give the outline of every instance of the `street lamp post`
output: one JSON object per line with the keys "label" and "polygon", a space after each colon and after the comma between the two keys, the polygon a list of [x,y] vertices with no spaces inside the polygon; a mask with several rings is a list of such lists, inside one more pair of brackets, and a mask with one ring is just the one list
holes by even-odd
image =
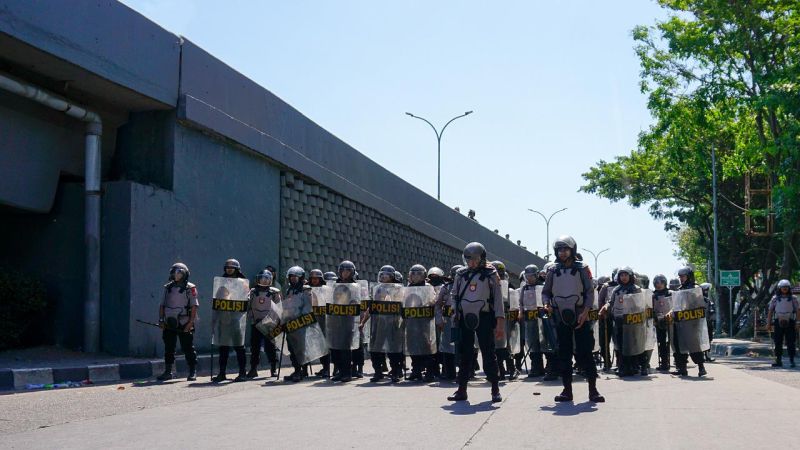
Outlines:
{"label": "street lamp post", "polygon": [[550,244],[549,237],[549,230],[550,220],[558,213],[566,210],[568,208],[563,208],[552,213],[548,218],[542,213],[538,211],[529,208],[528,210],[534,213],[538,214],[545,220],[546,224],[546,238],[545,257],[545,261],[549,261],[550,254],[548,253]]}
{"label": "street lamp post", "polygon": [[440,200],[441,172],[441,142],[442,136],[447,126],[455,120],[473,113],[473,111],[468,111],[451,119],[444,125],[440,131],[429,121],[426,119],[415,115],[409,112],[404,113],[413,118],[419,119],[427,123],[432,128],[436,135],[437,139],[437,200]]}
{"label": "street lamp post", "polygon": [[586,248],[583,248],[583,250],[589,252],[594,258],[594,263],[593,270],[596,275],[599,276],[600,272],[598,265],[598,259],[601,254],[611,249],[607,248],[602,250],[596,254],[592,251]]}

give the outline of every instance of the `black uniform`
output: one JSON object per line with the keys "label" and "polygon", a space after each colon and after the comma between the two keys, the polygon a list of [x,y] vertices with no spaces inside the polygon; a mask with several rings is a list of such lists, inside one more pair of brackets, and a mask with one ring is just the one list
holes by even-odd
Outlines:
{"label": "black uniform", "polygon": [[[601,354],[603,359],[603,371],[610,371],[612,364],[612,354],[611,341],[614,331],[614,318],[609,314],[604,317],[599,319],[599,334]],[[600,288],[598,295],[598,304],[601,309],[607,303],[611,294],[618,284],[614,279]],[[616,362],[619,366],[619,361]]]}
{"label": "black uniform", "polygon": [[[658,370],[663,371],[669,370],[670,366],[670,351],[668,339],[669,335],[668,321],[665,319],[656,319],[656,330],[657,346],[659,363]],[[673,292],[666,288],[659,290],[654,290],[653,294],[654,304],[657,297],[666,297],[671,296],[671,292]]]}

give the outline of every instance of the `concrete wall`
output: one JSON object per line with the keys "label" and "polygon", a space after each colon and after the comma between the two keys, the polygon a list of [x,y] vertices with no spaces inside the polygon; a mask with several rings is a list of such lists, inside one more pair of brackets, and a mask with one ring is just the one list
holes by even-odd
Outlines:
{"label": "concrete wall", "polygon": [[[414,262],[447,268],[460,261],[460,250],[467,241],[482,241],[493,259],[503,259],[512,273],[539,258],[435,200],[355,150],[278,98],[187,40],[180,39],[115,1],[76,2],[67,14],[51,3],[0,0],[0,69],[99,111],[103,115],[102,342],[104,350],[119,354],[152,355],[162,352],[159,331],[135,323],[136,319],[155,320],[169,268],[176,260],[188,263],[202,300],[196,341],[201,349],[210,345],[210,285],[227,258],[237,257],[250,277],[268,264],[279,266],[282,275],[290,265],[332,270],[341,259],[353,259],[363,277],[372,279],[380,266],[389,263],[406,272]],[[0,264],[13,265],[45,279],[55,311],[45,326],[57,344],[78,348],[82,337],[83,285],[83,135],[81,125],[26,100],[0,93],[0,230]]]}

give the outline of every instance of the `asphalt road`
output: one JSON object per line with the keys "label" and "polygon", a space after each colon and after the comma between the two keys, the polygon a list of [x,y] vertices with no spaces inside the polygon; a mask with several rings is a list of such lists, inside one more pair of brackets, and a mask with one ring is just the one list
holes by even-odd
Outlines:
{"label": "asphalt road", "polygon": [[604,374],[598,384],[608,403],[594,405],[588,402],[586,382],[575,382],[575,404],[554,404],[553,397],[561,391],[560,383],[521,381],[507,383],[501,389],[505,401],[491,405],[488,384],[479,382],[470,385],[470,402],[454,404],[445,400],[454,389],[453,383],[374,385],[365,379],[344,385],[321,381],[292,384],[260,380],[217,386],[202,380],[191,383],[180,381],[158,384],[120,384],[51,391],[25,392],[0,396],[0,448],[204,448],[211,447],[264,448],[488,448],[636,448],[758,448],[780,436],[796,436],[800,406],[800,370],[768,370],[769,361],[725,358],[708,365],[709,377],[696,379],[696,369],[690,366],[691,377],[683,379],[661,374],[621,380]]}

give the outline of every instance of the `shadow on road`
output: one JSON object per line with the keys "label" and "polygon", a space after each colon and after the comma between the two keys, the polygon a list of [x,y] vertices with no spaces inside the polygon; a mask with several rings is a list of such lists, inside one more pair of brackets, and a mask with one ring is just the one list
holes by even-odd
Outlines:
{"label": "shadow on road", "polygon": [[558,416],[573,416],[585,413],[595,412],[598,410],[595,403],[589,402],[585,402],[576,404],[572,402],[557,403],[553,406],[541,406],[540,410],[547,412],[553,412],[553,415]]}
{"label": "shadow on road", "polygon": [[482,412],[490,412],[499,409],[489,400],[479,403],[473,404],[468,401],[456,402],[450,403],[442,406],[441,409],[449,412],[454,415],[470,415]]}

